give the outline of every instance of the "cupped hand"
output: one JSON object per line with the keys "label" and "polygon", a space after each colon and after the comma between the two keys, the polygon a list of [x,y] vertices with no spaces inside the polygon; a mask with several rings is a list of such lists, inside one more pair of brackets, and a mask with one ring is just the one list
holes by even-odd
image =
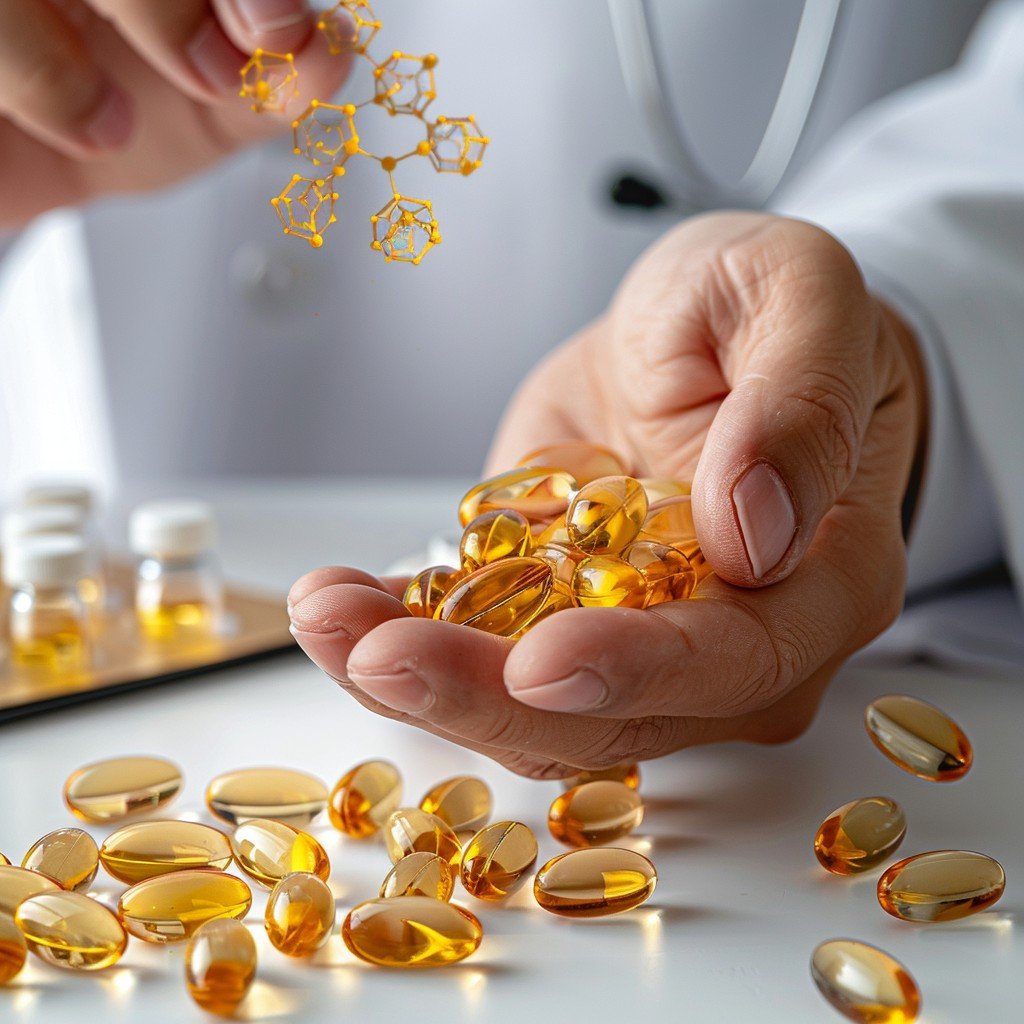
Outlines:
{"label": "cupped hand", "polygon": [[321,568],[297,581],[289,598],[294,635],[310,657],[363,705],[489,755],[514,771],[540,778],[656,757],[686,746],[724,740],[783,742],[805,730],[836,667],[890,623],[902,605],[905,555],[900,512],[926,433],[926,391],[916,342],[898,317],[867,292],[853,259],[830,235],[806,223],[765,215],[716,214],[689,221],[663,238],[633,268],[605,316],[551,354],[528,378],[511,404],[492,449],[488,470],[496,473],[538,446],[575,437],[601,443],[629,457],[637,475],[693,480],[693,511],[699,542],[716,575],[704,578],[691,599],[644,609],[569,609],[547,618],[516,643],[459,625],[411,617],[400,602],[405,580],[378,579],[350,568]]}

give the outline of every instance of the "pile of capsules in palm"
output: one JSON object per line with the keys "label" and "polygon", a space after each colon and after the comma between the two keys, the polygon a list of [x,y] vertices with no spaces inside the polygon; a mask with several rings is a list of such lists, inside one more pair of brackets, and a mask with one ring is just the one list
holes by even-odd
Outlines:
{"label": "pile of capsules in palm", "polygon": [[525,456],[516,468],[477,484],[460,500],[459,517],[463,530],[460,546],[460,566],[430,566],[409,582],[403,601],[412,614],[470,626],[498,635],[517,639],[551,614],[573,607],[609,607],[644,608],[689,597],[700,580],[711,573],[695,536],[688,481],[629,477],[626,464],[611,450],[579,440],[544,447]]}

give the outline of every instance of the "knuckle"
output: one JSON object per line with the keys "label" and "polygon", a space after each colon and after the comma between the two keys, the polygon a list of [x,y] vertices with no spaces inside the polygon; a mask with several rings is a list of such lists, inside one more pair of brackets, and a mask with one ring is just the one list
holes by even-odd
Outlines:
{"label": "knuckle", "polygon": [[809,449],[809,463],[820,472],[826,493],[834,496],[838,489],[837,481],[846,482],[852,477],[857,465],[860,442],[859,424],[861,419],[859,404],[852,392],[850,382],[839,375],[820,371],[793,397],[798,405],[807,429],[802,434]]}

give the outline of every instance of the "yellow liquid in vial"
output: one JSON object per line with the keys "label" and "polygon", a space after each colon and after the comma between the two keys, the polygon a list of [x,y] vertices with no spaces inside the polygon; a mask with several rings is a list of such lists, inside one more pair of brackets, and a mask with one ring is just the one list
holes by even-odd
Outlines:
{"label": "yellow liquid in vial", "polygon": [[12,636],[10,647],[11,660],[15,664],[63,673],[76,671],[85,666],[87,655],[87,643],[81,630],[67,628],[49,635],[22,637]]}
{"label": "yellow liquid in vial", "polygon": [[163,604],[148,608],[137,608],[137,615],[140,628],[143,634],[151,639],[160,640],[176,640],[209,636],[215,632],[215,616],[213,608],[205,602],[192,601],[169,604]]}

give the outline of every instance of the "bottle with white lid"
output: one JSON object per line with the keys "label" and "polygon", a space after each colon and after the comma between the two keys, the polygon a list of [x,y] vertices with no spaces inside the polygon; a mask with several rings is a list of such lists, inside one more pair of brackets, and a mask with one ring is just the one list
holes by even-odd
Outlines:
{"label": "bottle with white lid", "polygon": [[214,518],[208,506],[199,501],[177,500],[148,502],[137,507],[131,515],[129,526],[130,546],[139,559],[136,583],[135,606],[140,628],[147,637],[160,640],[195,639],[215,633],[220,626],[223,604],[223,584],[215,550],[216,534]]}
{"label": "bottle with white lid", "polygon": [[3,580],[11,589],[9,624],[10,655],[13,662],[64,673],[77,671],[85,667],[88,659],[88,613],[78,586],[87,573],[89,564],[88,549],[82,538],[67,533],[22,537],[5,546],[3,565]]}
{"label": "bottle with white lid", "polygon": [[41,480],[26,486],[22,492],[21,502],[23,506],[69,505],[79,508],[83,522],[90,519],[95,512],[95,496],[93,490],[85,484],[75,480],[52,479],[54,480]]}

